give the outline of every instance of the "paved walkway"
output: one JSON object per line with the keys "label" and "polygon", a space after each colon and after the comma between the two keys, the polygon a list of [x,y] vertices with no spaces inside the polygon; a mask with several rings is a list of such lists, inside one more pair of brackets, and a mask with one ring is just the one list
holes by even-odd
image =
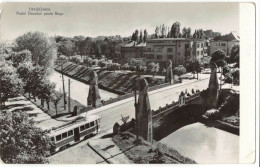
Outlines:
{"label": "paved walkway", "polygon": [[[106,162],[114,164],[129,164],[133,163],[133,162],[129,160],[127,156],[121,151],[117,145],[113,142],[112,137],[112,129],[103,134],[102,132],[102,136],[99,136],[90,140],[88,143],[89,147],[93,149],[96,153],[100,155]],[[104,136],[109,136],[105,138],[104,137]]]}
{"label": "paved walkway", "polygon": [[7,111],[13,112],[21,110],[29,114],[30,118],[32,118],[36,123],[35,125],[38,127],[42,128],[43,130],[48,129],[49,129],[54,126],[59,126],[67,122],[62,121],[59,121],[52,118],[48,114],[44,112],[30,101],[25,98],[24,96],[20,95],[20,96],[13,98],[9,98],[6,104]]}

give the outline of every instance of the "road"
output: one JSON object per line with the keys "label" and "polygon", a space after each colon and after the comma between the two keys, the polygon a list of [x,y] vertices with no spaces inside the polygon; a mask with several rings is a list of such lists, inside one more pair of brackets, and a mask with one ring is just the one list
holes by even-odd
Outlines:
{"label": "road", "polygon": [[[178,84],[171,86],[158,90],[152,91],[148,93],[149,95],[150,105],[152,110],[155,110],[166,105],[172,103],[172,101],[177,101],[181,92],[181,91],[185,91],[187,89],[188,92],[191,92],[192,87],[194,90],[198,89],[200,90],[207,89],[209,81],[209,78],[204,79],[199,81],[193,80],[195,82],[191,83],[187,83],[181,84],[183,85]],[[130,119],[135,117],[134,100],[133,96],[130,101],[128,98],[128,101],[122,104],[118,105],[114,104],[114,106],[105,110],[96,113],[96,115],[99,115],[101,119],[101,129],[102,131],[106,131],[112,128],[115,123],[116,122],[120,122],[121,120],[121,115],[124,116],[128,116],[131,118]]]}
{"label": "road", "polygon": [[[169,105],[173,100],[177,101],[181,92],[186,90],[190,93],[192,88],[196,90],[197,89],[201,90],[208,88],[209,79],[209,75],[207,75],[203,77],[203,79],[198,81],[196,80],[185,80],[182,84],[178,84],[170,86],[149,92],[149,98],[152,111],[153,110],[157,110],[160,106],[164,106],[168,103]],[[121,115],[125,116],[129,116],[130,118],[134,118],[135,114],[134,103],[134,97],[132,97],[109,105],[98,108],[89,112],[89,114],[95,114],[100,116],[101,120],[101,131],[100,136],[104,132],[108,131],[112,129],[114,124],[121,121]],[[87,142],[92,139],[86,140],[81,142],[81,143],[71,147],[70,148],[56,154],[50,158],[51,163],[93,163],[106,163],[87,146]],[[85,154],[87,156],[81,156]],[[83,116],[87,114],[83,114]]]}

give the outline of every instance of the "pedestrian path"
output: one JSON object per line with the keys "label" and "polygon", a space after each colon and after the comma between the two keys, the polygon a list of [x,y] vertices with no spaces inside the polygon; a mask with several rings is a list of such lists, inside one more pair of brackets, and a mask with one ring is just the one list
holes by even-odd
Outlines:
{"label": "pedestrian path", "polygon": [[55,126],[59,126],[66,123],[66,122],[56,120],[52,118],[51,117],[51,116],[46,113],[39,108],[30,101],[23,96],[21,94],[20,96],[12,98],[7,99],[9,100],[5,103],[6,111],[8,112],[23,111],[29,114],[29,117],[33,119],[36,122],[35,125],[36,126],[44,130],[49,129],[50,129]]}

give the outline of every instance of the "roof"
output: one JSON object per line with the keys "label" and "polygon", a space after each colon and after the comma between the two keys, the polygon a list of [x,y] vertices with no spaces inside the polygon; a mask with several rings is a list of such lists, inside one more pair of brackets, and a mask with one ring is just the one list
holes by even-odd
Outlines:
{"label": "roof", "polygon": [[134,41],[133,41],[130,41],[126,42],[119,44],[121,47],[146,47],[146,42],[140,42],[142,43]]}
{"label": "roof", "polygon": [[82,125],[87,124],[85,123],[93,121],[99,118],[99,116],[95,115],[90,115],[88,116],[83,118],[79,120],[76,120],[67,124],[61,126],[56,129],[51,130],[49,134],[49,136],[55,136],[63,133],[73,129]]}
{"label": "roof", "polygon": [[147,41],[163,41],[174,40],[178,41],[179,40],[189,40],[185,38],[153,38],[155,39],[151,39]]}
{"label": "roof", "polygon": [[214,41],[234,41],[232,40],[240,41],[240,39],[238,35],[237,35],[232,32],[226,35],[220,36],[215,37],[213,40]]}

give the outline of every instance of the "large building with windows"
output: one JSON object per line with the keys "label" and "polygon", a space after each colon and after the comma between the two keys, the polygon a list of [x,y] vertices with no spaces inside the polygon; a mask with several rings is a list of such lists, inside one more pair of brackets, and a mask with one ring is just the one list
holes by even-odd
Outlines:
{"label": "large building with windows", "polygon": [[161,68],[165,68],[168,60],[172,60],[173,66],[184,65],[188,59],[193,58],[201,61],[203,57],[208,55],[208,42],[204,39],[197,39],[175,38],[158,38],[154,39],[150,39],[145,43],[129,42],[120,44],[115,47],[118,57],[118,61],[120,56],[120,64],[129,63],[134,59],[143,61],[143,64],[148,64],[151,62],[159,63]]}
{"label": "large building with windows", "polygon": [[210,40],[210,57],[216,50],[220,49],[226,52],[227,55],[230,55],[232,47],[235,45],[239,45],[240,41],[240,40],[239,36],[232,32],[231,33],[223,36],[218,36],[216,37],[212,40]]}
{"label": "large building with windows", "polygon": [[172,60],[173,66],[184,65],[188,59],[192,58],[196,59],[200,61],[203,57],[208,55],[208,49],[206,41],[203,39],[196,39],[176,38],[160,38],[156,39],[151,39],[147,41],[146,46],[146,50],[144,54],[145,59],[147,65],[151,62],[159,62],[161,67],[165,67],[168,60]]}

